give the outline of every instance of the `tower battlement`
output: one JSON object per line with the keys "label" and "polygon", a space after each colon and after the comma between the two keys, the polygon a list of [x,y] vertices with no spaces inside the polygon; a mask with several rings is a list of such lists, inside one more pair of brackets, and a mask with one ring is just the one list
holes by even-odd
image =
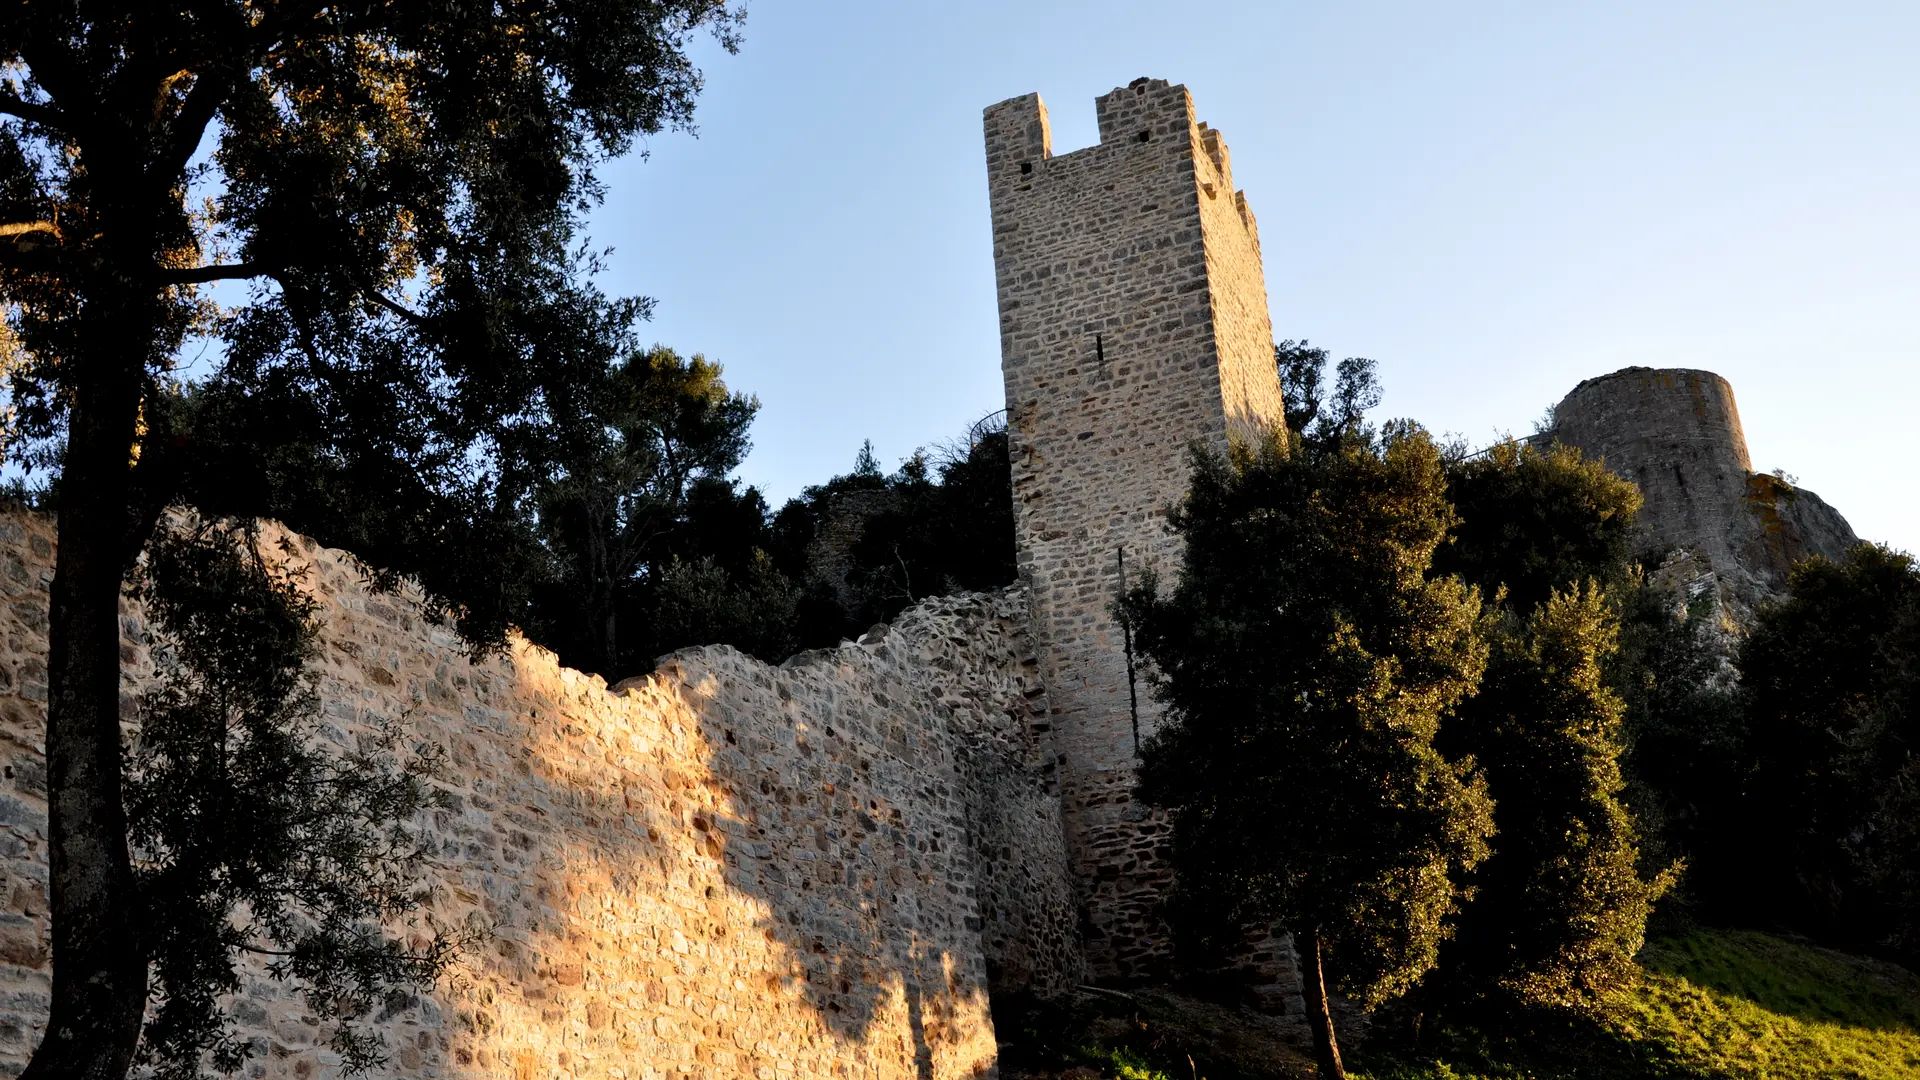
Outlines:
{"label": "tower battlement", "polygon": [[1035,632],[1052,701],[1051,735],[1059,763],[1068,844],[1083,893],[1087,956],[1097,975],[1124,980],[1162,972],[1168,945],[1158,911],[1169,873],[1162,857],[1165,824],[1132,803],[1139,736],[1152,732],[1158,713],[1133,672],[1111,607],[1125,569],[1174,569],[1179,549],[1163,518],[1188,487],[1188,448],[1197,441],[1224,450],[1233,437],[1254,437],[1284,416],[1256,224],[1244,197],[1233,188],[1229,150],[1219,132],[1198,121],[1186,87],[1142,78],[1096,99],[1100,143],[1055,156],[1046,105],[1031,93],[987,108],[984,118],[1020,566],[1032,587]]}
{"label": "tower battlement", "polygon": [[1047,183],[1048,175],[1092,165],[1097,160],[1119,154],[1138,161],[1193,160],[1199,189],[1210,200],[1222,200],[1239,218],[1257,260],[1259,248],[1257,225],[1243,192],[1234,188],[1229,149],[1220,131],[1197,119],[1191,97],[1184,86],[1142,77],[1095,100],[1100,142],[1056,157],[1052,148],[1050,116],[1038,93],[1006,100],[985,110],[986,143],[990,185],[1022,191],[1033,190],[1029,185]]}

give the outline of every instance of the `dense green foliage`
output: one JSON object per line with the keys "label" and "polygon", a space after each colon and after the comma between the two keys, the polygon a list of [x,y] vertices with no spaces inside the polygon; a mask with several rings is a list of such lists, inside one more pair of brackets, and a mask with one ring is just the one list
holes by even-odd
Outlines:
{"label": "dense green foliage", "polygon": [[[1503,615],[1489,627],[1495,637],[1526,637],[1533,611],[1554,592],[1596,586],[1618,624],[1618,646],[1599,650],[1607,689],[1620,697],[1619,760],[1626,786],[1616,797],[1632,809],[1643,877],[1653,878],[1684,861],[1688,867],[1664,906],[1686,911],[1724,910],[1730,886],[1713,857],[1736,828],[1741,794],[1739,708],[1730,690],[1726,657],[1710,631],[1711,598],[1686,606],[1670,587],[1648,582],[1641,560],[1656,561],[1659,554],[1634,550],[1633,522],[1641,501],[1636,488],[1572,448],[1556,445],[1543,449],[1509,441],[1450,465],[1449,494],[1462,517],[1453,539],[1435,561],[1496,596]],[[1462,748],[1485,755],[1488,750],[1463,742]],[[1551,756],[1555,749],[1543,744],[1536,752]],[[1516,653],[1496,648],[1496,657]]]}
{"label": "dense green foliage", "polygon": [[1240,925],[1284,924],[1310,952],[1324,944],[1328,979],[1341,991],[1372,1004],[1399,994],[1432,967],[1459,894],[1454,881],[1485,855],[1491,807],[1479,778],[1433,746],[1441,719],[1474,689],[1485,662],[1475,593],[1456,579],[1429,575],[1432,554],[1452,524],[1440,453],[1423,431],[1399,428],[1376,440],[1359,435],[1291,453],[1280,437],[1225,459],[1196,450],[1192,488],[1170,520],[1186,546],[1178,581],[1165,596],[1151,576],[1127,593],[1122,610],[1134,627],[1136,649],[1153,662],[1166,720],[1143,749],[1141,794],[1173,815],[1177,895],[1171,907],[1201,924],[1187,935],[1189,954],[1231,949]]}
{"label": "dense green foliage", "polygon": [[[1630,652],[1620,649],[1622,615],[1646,608],[1630,545],[1639,492],[1572,449],[1501,444],[1482,456],[1449,458],[1404,424],[1376,436],[1362,415],[1380,396],[1371,361],[1343,361],[1331,393],[1322,392],[1326,352],[1288,341],[1275,350],[1290,401],[1288,437],[1227,462],[1202,457],[1173,524],[1187,544],[1179,585],[1164,599],[1150,580],[1123,603],[1142,653],[1155,663],[1169,722],[1146,748],[1141,792],[1174,812],[1178,919],[1184,955],[1203,964],[1240,945],[1247,926],[1279,920],[1301,934],[1328,927],[1368,927],[1331,951],[1335,981],[1369,1001],[1393,996],[1427,974],[1420,999],[1444,1011],[1591,1010],[1630,981],[1653,901],[1672,885],[1672,871],[1647,873],[1622,771],[1629,707],[1616,686],[1650,682],[1629,668],[1653,653],[1643,631]],[[1413,594],[1453,596],[1451,630],[1422,621]],[[1368,714],[1404,691],[1419,712],[1378,721]],[[1355,886],[1372,872],[1404,892],[1372,895]],[[1452,655],[1451,683],[1420,686],[1439,671],[1437,647]],[[1391,656],[1391,676],[1354,677],[1380,656]],[[1353,908],[1311,906],[1341,895],[1365,897]],[[1357,862],[1406,860],[1391,873]],[[1432,469],[1406,469],[1413,447]],[[1275,818],[1291,823],[1283,832],[1253,826]],[[1434,811],[1422,831],[1405,820]]]}
{"label": "dense green foliage", "polygon": [[150,545],[135,591],[151,618],[162,677],[142,696],[140,736],[129,754],[126,799],[143,920],[142,943],[153,964],[153,1002],[141,1039],[141,1060],[162,1077],[196,1078],[204,1062],[225,1073],[240,1069],[253,1049],[234,1032],[232,995],[240,990],[237,963],[256,956],[303,993],[311,1016],[337,1022],[331,1044],[350,1070],[378,1064],[384,1042],[357,1023],[393,993],[432,984],[460,941],[435,931],[424,949],[409,952],[381,926],[417,909],[416,871],[429,852],[408,825],[418,812],[439,803],[428,782],[438,758],[433,747],[410,747],[396,717],[373,738],[345,750],[326,747],[307,663],[315,651],[315,602],[268,559],[255,530],[230,524],[164,528]]}
{"label": "dense green foliage", "polygon": [[974,426],[963,443],[943,449],[935,459],[918,452],[891,475],[883,475],[866,449],[851,472],[810,488],[783,508],[771,523],[777,564],[803,586],[795,637],[809,647],[827,646],[891,619],[911,603],[932,595],[1003,587],[1016,579],[1015,542],[1007,432],[991,418]]}
{"label": "dense green foliage", "polygon": [[1920,958],[1920,731],[1920,569],[1911,556],[1863,543],[1838,564],[1815,558],[1795,567],[1786,598],[1763,610],[1739,654],[1748,786],[1733,875],[1745,882],[1749,917],[1781,921],[1830,940]]}
{"label": "dense green foliage", "polygon": [[726,644],[775,663],[802,648],[827,647],[860,634],[929,595],[1004,587],[1016,578],[1007,434],[996,416],[975,425],[959,444],[913,455],[894,474],[883,473],[866,447],[850,472],[806,489],[776,512],[733,474],[745,456],[757,400],[727,388],[717,364],[656,347],[631,350],[610,370],[603,391],[550,431],[549,465],[533,486],[538,528],[518,575],[528,598],[517,621],[532,641],[554,649],[565,663],[616,680],[650,671],[659,655],[688,646]]}
{"label": "dense green foliage", "polygon": [[1552,592],[1592,581],[1615,593],[1629,585],[1634,560],[1632,524],[1642,502],[1638,489],[1597,462],[1584,460],[1577,449],[1558,445],[1542,451],[1514,441],[1503,441],[1481,454],[1449,463],[1448,496],[1460,517],[1450,542],[1436,554],[1436,568],[1479,585],[1488,598],[1503,590],[1508,608],[1525,614],[1546,601]]}
{"label": "dense green foliage", "polygon": [[1672,591],[1646,583],[1623,598],[1621,651],[1609,676],[1626,707],[1628,751],[1624,763],[1629,785],[1625,794],[1642,828],[1643,865],[1653,869],[1684,861],[1685,869],[1661,909],[1683,921],[1693,917],[1721,918],[1737,890],[1724,873],[1726,838],[1740,829],[1739,810],[1744,782],[1744,726],[1725,648],[1713,631],[1710,600],[1682,606]]}
{"label": "dense green foliage", "polygon": [[[738,16],[716,0],[526,4],[507,9],[439,2],[341,8],[236,1],[209,5],[25,5],[0,30],[26,96],[1,102],[0,220],[30,223],[0,243],[0,273],[21,352],[9,371],[14,459],[61,471],[67,452],[66,410],[111,377],[129,379],[132,407],[119,449],[141,442],[130,480],[145,513],[183,498],[213,512],[270,515],[422,583],[476,641],[493,642],[520,617],[530,573],[501,572],[529,560],[530,486],[551,462],[553,432],[596,395],[645,301],[601,296],[579,254],[582,210],[600,195],[595,163],[628,150],[638,136],[689,123],[701,79],[684,54],[693,33],[707,26],[731,46]],[[223,338],[219,364],[193,388],[176,386],[169,374],[192,334]],[[220,310],[195,291],[219,279],[251,282],[248,303]],[[111,345],[125,360],[94,363],[91,350]]]}
{"label": "dense green foliage", "polygon": [[731,475],[744,453],[755,401],[727,390],[715,365],[657,348],[629,359],[631,405],[598,408],[603,425],[580,425],[592,433],[542,488],[543,564],[523,626],[531,640],[557,650],[563,662],[616,680],[650,671],[659,655],[684,647],[724,643],[774,663],[802,648],[829,647],[860,634],[929,595],[1004,587],[1016,578],[1007,433],[993,424],[976,425],[965,442],[932,455],[917,453],[892,474],[884,474],[865,448],[851,472],[813,486],[772,514],[760,494]]}
{"label": "dense green foliage", "polygon": [[1629,555],[1638,491],[1569,447],[1545,451],[1507,441],[1484,454],[1450,463],[1447,491],[1460,519],[1436,563],[1478,585],[1493,602],[1481,629],[1492,647],[1486,677],[1441,735],[1448,753],[1474,757],[1484,768],[1495,804],[1493,854],[1469,879],[1475,891],[1429,991],[1435,1005],[1472,1005],[1480,1012],[1557,1007],[1589,1008],[1630,978],[1653,900],[1671,885],[1671,874],[1642,878],[1638,830],[1624,801],[1625,705],[1610,683],[1620,668],[1618,598],[1636,596],[1640,583]]}
{"label": "dense green foliage", "polygon": [[745,456],[757,400],[728,390],[718,366],[697,355],[687,360],[661,346],[631,352],[611,371],[603,392],[582,407],[585,415],[558,427],[554,470],[536,488],[540,529],[551,567],[521,625],[533,639],[555,649],[566,663],[615,678],[649,669],[654,657],[679,645],[725,641],[764,655],[784,655],[791,645],[786,628],[795,607],[791,589],[772,573],[762,547],[766,507],[757,490],[741,490],[731,474]]}
{"label": "dense green foliage", "polygon": [[1479,998],[1498,1009],[1556,1007],[1595,1008],[1607,993],[1630,983],[1653,901],[1671,885],[1670,874],[1647,880],[1640,875],[1637,828],[1620,796],[1625,785],[1620,766],[1624,743],[1622,702],[1605,682],[1603,666],[1616,650],[1617,620],[1597,584],[1556,592],[1524,616],[1501,610],[1487,626],[1492,645],[1488,669],[1477,694],[1462,706],[1442,745],[1469,750],[1485,770],[1495,803],[1493,855],[1469,877],[1476,893],[1462,914],[1458,936],[1444,951],[1440,984],[1456,998]]}

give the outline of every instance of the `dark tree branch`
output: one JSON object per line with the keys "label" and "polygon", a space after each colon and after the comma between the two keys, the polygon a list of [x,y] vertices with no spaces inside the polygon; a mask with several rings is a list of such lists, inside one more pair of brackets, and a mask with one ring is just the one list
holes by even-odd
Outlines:
{"label": "dark tree branch", "polygon": [[149,178],[169,185],[181,174],[199,146],[208,127],[231,92],[233,80],[223,72],[203,74],[196,79],[181,108],[169,126],[166,144],[149,167]]}
{"label": "dark tree branch", "polygon": [[164,63],[161,67],[166,73],[150,80],[152,87],[148,106],[148,110],[154,122],[158,123],[163,117],[167,103],[172,94],[174,87],[184,80],[195,79],[196,73],[191,69]]}
{"label": "dark tree branch", "polygon": [[171,268],[155,267],[153,278],[162,284],[175,285],[207,283],[220,280],[253,278],[273,274],[279,267],[260,261],[247,261],[233,264],[215,264],[191,268]]}
{"label": "dark tree branch", "polygon": [[378,306],[399,316],[410,324],[416,326],[425,326],[429,320],[424,316],[387,297],[376,289],[369,288],[366,293],[367,297]]}
{"label": "dark tree branch", "polygon": [[[240,83],[244,73],[266,50],[257,30],[235,16],[233,10],[226,4],[207,4],[201,15],[210,24],[223,28],[215,33],[221,44],[206,55],[174,58],[194,72],[194,83],[180,109],[169,125],[165,145],[149,168],[149,175],[167,184],[182,172],[199,146],[209,125]],[[161,99],[171,92],[176,76],[170,76],[160,84]]]}
{"label": "dark tree branch", "polygon": [[58,105],[41,107],[55,109],[62,118],[64,130],[77,137],[82,134],[79,125],[98,103],[89,92],[89,86],[71,49],[54,34],[30,33],[19,51],[35,81],[47,90]]}
{"label": "dark tree branch", "polygon": [[28,102],[12,94],[0,94],[0,114],[10,115],[45,127],[67,131],[67,117],[61,110],[50,105]]}
{"label": "dark tree branch", "polygon": [[98,258],[78,254],[64,249],[56,243],[41,242],[39,238],[48,234],[44,230],[28,229],[13,235],[10,242],[0,242],[0,268],[33,272],[59,272],[95,268],[98,264]]}

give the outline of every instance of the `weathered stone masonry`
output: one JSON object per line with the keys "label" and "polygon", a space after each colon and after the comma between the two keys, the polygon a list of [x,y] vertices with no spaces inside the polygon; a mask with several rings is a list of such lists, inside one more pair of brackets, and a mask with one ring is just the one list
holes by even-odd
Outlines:
{"label": "weathered stone masonry", "polygon": [[1126,980],[1163,974],[1169,957],[1159,907],[1169,872],[1159,852],[1167,831],[1159,817],[1134,803],[1136,732],[1151,733],[1157,710],[1129,671],[1122,634],[1110,612],[1123,557],[1128,571],[1177,566],[1177,543],[1165,527],[1164,511],[1187,491],[1190,444],[1225,448],[1231,434],[1248,434],[1283,417],[1257,230],[1244,196],[1233,188],[1228,151],[1219,133],[1198,122],[1186,88],[1144,78],[1097,99],[1100,144],[1054,157],[1046,110],[1036,94],[1012,99],[985,110],[986,147],[1021,573],[1032,589],[1035,634],[1052,707],[1050,738],[1059,756],[1063,812],[1082,906],[1087,959],[1097,977]]}
{"label": "weathered stone masonry", "polygon": [[[498,659],[470,665],[451,632],[422,621],[404,598],[372,594],[347,556],[296,539],[294,560],[324,607],[320,685],[327,738],[348,743],[380,718],[404,717],[415,735],[448,748],[450,808],[419,824],[439,844],[432,915],[449,924],[475,917],[495,931],[463,964],[460,983],[382,1019],[394,1056],[386,1075],[413,1077],[968,1077],[992,1072],[996,1048],[987,1003],[990,969],[1002,985],[1047,989],[1081,979],[1056,798],[1028,721],[1046,711],[1021,591],[933,600],[857,644],[801,655],[776,669],[721,646],[674,653],[655,674],[609,689],[522,642]],[[17,1073],[39,1038],[48,986],[44,757],[46,590],[52,571],[52,522],[18,512],[0,517],[0,762],[0,901],[0,1076]],[[236,1008],[260,1051],[249,1076],[310,1078],[337,1072],[297,999],[256,978]],[[151,670],[143,613],[123,610],[129,694]]]}
{"label": "weathered stone masonry", "polygon": [[1784,590],[1792,564],[1814,554],[1838,560],[1858,539],[1844,518],[1820,497],[1777,476],[1754,472],[1731,384],[1717,374],[1703,370],[1631,367],[1581,382],[1555,407],[1552,430],[1535,437],[1542,443],[1557,440],[1576,447],[1638,485],[1645,501],[1638,523],[1640,548],[1664,557],[1655,580],[1675,587],[1696,600],[1712,600],[1728,632],[1750,624],[1754,606]]}

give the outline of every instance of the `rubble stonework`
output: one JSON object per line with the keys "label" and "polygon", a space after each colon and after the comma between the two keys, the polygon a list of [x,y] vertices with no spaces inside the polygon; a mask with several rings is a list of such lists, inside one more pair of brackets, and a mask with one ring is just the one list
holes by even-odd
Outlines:
{"label": "rubble stonework", "polygon": [[1777,476],[1753,471],[1731,384],[1716,374],[1701,370],[1631,367],[1581,382],[1554,410],[1552,428],[1539,438],[1573,445],[1639,486],[1645,501],[1638,522],[1640,546],[1664,559],[1661,575],[1696,599],[1712,598],[1730,632],[1748,626],[1754,605],[1782,591],[1792,563],[1815,554],[1838,560],[1858,539],[1843,517],[1819,497]]}
{"label": "rubble stonework", "polygon": [[[803,654],[776,668],[721,646],[675,652],[651,675],[609,688],[519,640],[506,655],[471,664],[451,631],[421,619],[406,598],[374,593],[346,555],[294,538],[289,557],[322,605],[321,655],[316,664],[324,737],[348,742],[382,719],[404,719],[412,736],[446,748],[449,806],[419,824],[439,847],[429,872],[436,921],[492,927],[446,987],[380,1018],[393,1058],[381,1075],[493,1078],[714,1076],[718,1077],[955,1078],[991,1074],[997,1053],[988,1004],[990,966],[1012,984],[1047,989],[1079,981],[1072,900],[1047,762],[1026,728],[1045,707],[1021,590],[929,600],[856,644]],[[46,612],[53,551],[51,521],[18,511],[0,517],[0,585],[6,654],[0,657],[0,872],[0,1075],[15,1075],[39,1039],[49,987],[45,770]],[[251,978],[234,1010],[259,1050],[249,1077],[337,1076],[337,1063],[300,1001],[269,980]],[[151,671],[147,624],[137,605],[123,608],[129,737],[136,737],[134,696]]]}
{"label": "rubble stonework", "polygon": [[1097,99],[1100,144],[1055,157],[1045,107],[1033,94],[986,108],[984,120],[1020,569],[1032,589],[1034,624],[1052,709],[1051,739],[1059,754],[1063,811],[1083,910],[1086,955],[1096,977],[1127,980],[1164,974],[1169,942],[1158,910],[1167,882],[1164,820],[1133,801],[1137,738],[1153,731],[1157,711],[1129,664],[1121,629],[1110,612],[1123,562],[1128,572],[1175,569],[1178,549],[1163,514],[1188,489],[1189,447],[1197,441],[1224,450],[1231,433],[1247,435],[1283,417],[1257,230],[1243,195],[1233,188],[1228,151],[1219,133],[1198,122],[1185,87],[1144,78]]}

